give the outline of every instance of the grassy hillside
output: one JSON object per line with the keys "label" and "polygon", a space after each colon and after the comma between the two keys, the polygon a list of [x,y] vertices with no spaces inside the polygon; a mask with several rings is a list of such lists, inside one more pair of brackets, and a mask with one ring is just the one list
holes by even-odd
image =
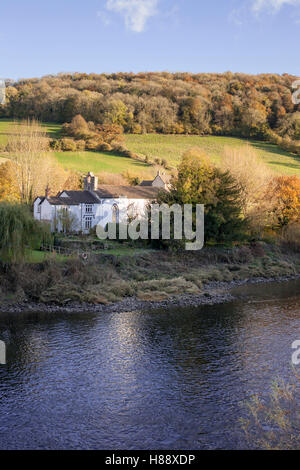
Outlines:
{"label": "grassy hillside", "polygon": [[198,146],[217,163],[221,158],[225,146],[234,147],[239,147],[248,143],[254,148],[265,162],[271,166],[274,171],[287,174],[300,174],[300,157],[288,153],[274,145],[258,141],[249,141],[245,139],[226,137],[211,136],[203,137],[199,136],[173,135],[165,135],[149,134],[147,135],[126,135],[126,144],[129,149],[139,154],[146,155],[151,158],[165,158],[173,166],[177,165],[183,152],[192,147]]}
{"label": "grassy hillside", "polygon": [[[7,141],[7,137],[14,123],[13,121],[9,120],[5,120],[1,119],[0,122],[0,145],[4,145]],[[53,138],[57,137],[60,133],[61,127],[59,124],[47,123],[43,123],[42,125],[44,126],[46,131],[49,135],[49,136]]]}
{"label": "grassy hillside", "polygon": [[84,151],[82,152],[54,152],[57,158],[64,168],[85,172],[91,171],[95,173],[104,172],[119,174],[127,170],[132,173],[137,174],[153,173],[153,167],[142,162],[110,153],[98,152]]}
{"label": "grassy hillside", "polygon": [[[55,156],[64,168],[84,172],[91,171],[95,173],[104,172],[119,174],[127,170],[132,173],[136,174],[139,173],[142,175],[153,175],[153,167],[142,162],[137,161],[130,158],[124,157],[112,153],[98,152],[85,151],[81,152],[55,152]],[[0,120],[0,144],[4,145],[7,141],[7,137],[13,125],[13,122],[8,120]],[[61,128],[60,124],[44,123],[45,128],[50,137],[54,138],[59,136]],[[6,158],[0,155],[0,164],[4,162]]]}
{"label": "grassy hillside", "polygon": [[[141,155],[148,156],[151,160],[156,157],[165,159],[174,167],[177,165],[183,152],[192,147],[198,146],[216,162],[220,161],[225,147],[238,147],[249,143],[258,153],[265,162],[270,165],[273,170],[279,173],[288,174],[298,174],[300,177],[300,157],[288,153],[276,146],[268,143],[237,138],[209,136],[205,137],[198,136],[176,135],[166,135],[149,134],[145,135],[125,135],[126,146],[131,150]],[[59,162],[66,168],[84,172],[93,171],[94,173],[105,172],[118,174],[127,170],[135,174],[140,174],[144,176],[153,174],[153,167],[141,162],[111,153],[83,151],[85,152],[56,152],[55,154]],[[0,120],[0,144],[5,144],[12,122],[7,120]],[[55,137],[59,135],[61,126],[57,124],[44,123],[44,126],[50,136]],[[1,160],[3,156],[0,155],[0,163],[6,160]]]}

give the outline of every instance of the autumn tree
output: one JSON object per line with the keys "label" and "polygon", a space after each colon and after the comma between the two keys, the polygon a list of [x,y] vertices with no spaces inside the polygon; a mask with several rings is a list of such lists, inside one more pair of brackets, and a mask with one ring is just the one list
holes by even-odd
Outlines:
{"label": "autumn tree", "polygon": [[279,121],[277,129],[276,129],[279,134],[284,137],[288,137],[295,140],[300,140],[300,112],[295,112],[297,113],[291,113],[286,115],[282,118]]}
{"label": "autumn tree", "polygon": [[272,179],[268,186],[264,196],[267,201],[269,201],[271,207],[270,214],[272,217],[274,226],[281,228],[293,223],[299,223],[300,219],[300,179],[296,176],[279,176]]}
{"label": "autumn tree", "polygon": [[248,144],[243,146],[234,148],[230,147],[225,147],[220,165],[223,170],[229,171],[239,184],[241,189],[241,198],[243,214],[249,221],[252,232],[258,234],[262,233],[267,222],[267,214],[270,208],[270,203],[266,200],[265,195],[268,186],[273,176],[273,174],[269,167],[265,164],[255,150]]}
{"label": "autumn tree", "polygon": [[19,188],[16,180],[16,176],[14,164],[8,159],[6,162],[0,165],[0,201],[15,202],[20,200]]}
{"label": "autumn tree", "polygon": [[36,197],[44,193],[46,187],[50,187],[54,194],[61,189],[68,175],[58,163],[53,155],[49,150],[49,140],[42,126],[37,121],[25,121],[20,123],[15,123],[12,127],[8,138],[7,149],[10,155],[11,166],[10,167],[10,174],[17,188],[17,193],[20,201],[27,204],[31,204]]}

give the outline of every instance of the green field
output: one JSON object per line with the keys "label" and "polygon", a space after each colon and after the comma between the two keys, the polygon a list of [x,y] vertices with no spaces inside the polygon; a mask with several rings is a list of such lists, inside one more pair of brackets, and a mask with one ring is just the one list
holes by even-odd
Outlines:
{"label": "green field", "polygon": [[[2,119],[0,121],[0,145],[5,145],[7,141],[7,137],[15,121]],[[43,123],[42,125],[44,126],[46,131],[50,137],[54,138],[59,136],[61,130],[61,126],[59,124],[49,123]]]}
{"label": "green field", "polygon": [[[176,167],[183,153],[190,148],[199,147],[217,163],[222,157],[225,147],[239,147],[249,143],[267,164],[276,172],[286,174],[300,174],[300,157],[290,154],[274,145],[263,142],[229,137],[205,136],[167,135],[150,134],[146,135],[126,135],[125,139],[127,148],[140,155],[147,156],[152,160],[156,158],[165,159],[172,167]],[[153,167],[140,161],[117,155],[112,153],[85,151],[81,152],[56,152],[55,156],[64,168],[84,172],[91,171],[95,173],[104,172],[118,174],[128,171],[134,174],[147,175],[151,176],[155,173]],[[12,122],[8,120],[0,120],[0,144],[5,144]],[[59,124],[43,123],[50,137],[58,137],[61,128]],[[0,155],[0,164],[3,158],[8,155]]]}
{"label": "green field", "polygon": [[95,173],[104,172],[119,174],[127,170],[132,173],[137,174],[153,173],[153,167],[142,162],[110,153],[85,151],[83,152],[54,152],[59,162],[64,168],[84,172],[91,171]]}
{"label": "green field", "polygon": [[280,173],[293,174],[300,174],[300,157],[288,153],[275,145],[264,142],[230,137],[208,136],[204,137],[200,136],[172,135],[165,135],[149,134],[147,135],[126,135],[126,145],[132,151],[142,155],[147,155],[151,160],[156,157],[165,159],[173,166],[177,166],[183,153],[188,149],[192,147],[199,147],[217,163],[220,161],[225,146],[238,147],[248,144],[252,146],[266,163],[270,165],[273,170]]}
{"label": "green field", "polygon": [[[111,153],[99,152],[84,151],[82,152],[55,152],[55,155],[58,161],[64,168],[82,172],[86,172],[91,171],[95,173],[104,172],[118,174],[128,171],[134,174],[153,175],[153,167],[142,162]],[[0,120],[0,144],[4,145],[7,141],[7,137],[14,122],[7,120]],[[50,137],[58,137],[61,129],[59,124],[44,123],[45,128]],[[0,164],[4,162],[6,156],[0,156]]]}

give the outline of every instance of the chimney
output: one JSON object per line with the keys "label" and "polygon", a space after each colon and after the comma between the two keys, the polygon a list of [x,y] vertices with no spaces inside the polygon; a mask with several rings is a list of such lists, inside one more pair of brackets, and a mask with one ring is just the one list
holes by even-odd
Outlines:
{"label": "chimney", "polygon": [[95,175],[91,172],[90,171],[84,179],[84,190],[92,191],[96,191],[98,188],[98,177],[94,176]]}
{"label": "chimney", "polygon": [[47,186],[45,190],[45,198],[47,199],[50,195],[50,189],[48,185]]}

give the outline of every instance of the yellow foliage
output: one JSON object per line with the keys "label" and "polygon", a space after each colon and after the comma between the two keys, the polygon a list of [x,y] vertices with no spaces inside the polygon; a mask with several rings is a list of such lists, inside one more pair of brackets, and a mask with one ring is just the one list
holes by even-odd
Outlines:
{"label": "yellow foliage", "polygon": [[15,202],[20,200],[20,196],[17,183],[15,177],[14,165],[11,161],[7,161],[0,166],[0,201],[5,200],[9,202]]}

